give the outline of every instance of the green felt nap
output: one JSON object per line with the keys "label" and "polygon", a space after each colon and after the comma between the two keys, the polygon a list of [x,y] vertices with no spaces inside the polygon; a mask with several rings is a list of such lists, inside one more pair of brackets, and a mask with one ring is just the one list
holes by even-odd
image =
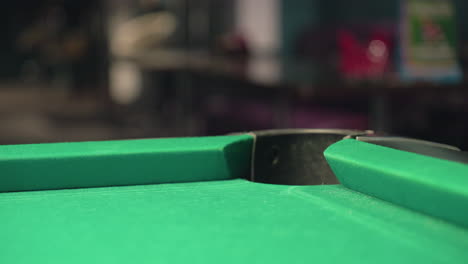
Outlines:
{"label": "green felt nap", "polygon": [[436,217],[464,226],[468,228],[468,165],[456,162],[444,160],[363,142],[352,139],[347,139],[331,145],[324,153],[327,160],[333,171],[343,185],[354,190]]}
{"label": "green felt nap", "polygon": [[211,137],[151,139],[107,141],[62,143],[37,144],[19,145],[8,145],[0,146],[0,192],[34,190],[128,185],[218,180],[244,177],[250,172],[250,160],[253,138],[249,135]]}
{"label": "green felt nap", "polygon": [[105,264],[132,263],[144,264],[163,263],[266,263],[270,264],[303,263],[468,263],[468,231],[460,227],[351,190],[338,185],[312,186],[288,186],[253,183],[242,179],[233,180],[99,188],[6,193],[0,193],[0,263],[11,264],[72,264],[95,263]]}

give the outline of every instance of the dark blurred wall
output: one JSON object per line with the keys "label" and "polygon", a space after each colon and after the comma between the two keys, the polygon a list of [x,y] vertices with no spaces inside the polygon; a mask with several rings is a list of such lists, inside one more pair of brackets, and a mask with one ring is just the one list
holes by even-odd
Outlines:
{"label": "dark blurred wall", "polygon": [[40,1],[23,0],[19,1],[3,1],[0,10],[0,55],[2,59],[0,66],[0,79],[19,80],[23,71],[32,63],[49,79],[53,75],[62,74],[67,71],[74,86],[73,89],[85,89],[95,84],[100,77],[97,73],[103,71],[104,64],[102,59],[107,51],[104,26],[105,22],[101,1],[83,0],[78,1],[68,0],[46,0]]}
{"label": "dark blurred wall", "polygon": [[282,37],[281,54],[284,56],[289,56],[293,53],[295,44],[297,40],[297,36],[304,32],[304,28],[317,26],[322,15],[319,11],[320,7],[322,1],[314,0],[302,0],[290,1],[282,0],[281,5],[281,14],[282,18],[281,27],[282,27],[281,32]]}

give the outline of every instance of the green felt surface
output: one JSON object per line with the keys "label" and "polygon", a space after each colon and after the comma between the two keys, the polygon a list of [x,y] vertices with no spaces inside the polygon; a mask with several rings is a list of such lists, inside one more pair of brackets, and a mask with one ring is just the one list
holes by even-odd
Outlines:
{"label": "green felt surface", "polygon": [[210,137],[150,139],[84,142],[14,145],[0,145],[0,192],[14,191],[113,186],[198,181],[230,179],[244,177],[250,172],[250,157],[253,139],[250,135],[233,135]]}
{"label": "green felt surface", "polygon": [[420,212],[444,219],[463,226],[468,227],[468,165],[403,151],[350,139],[331,145],[324,153],[333,171],[343,185],[347,187]]}
{"label": "green felt surface", "polygon": [[0,263],[16,264],[111,263],[468,263],[468,232],[460,227],[359,193],[337,185],[315,186],[288,186],[253,183],[240,179],[220,181],[63,190],[7,193],[0,193]]}

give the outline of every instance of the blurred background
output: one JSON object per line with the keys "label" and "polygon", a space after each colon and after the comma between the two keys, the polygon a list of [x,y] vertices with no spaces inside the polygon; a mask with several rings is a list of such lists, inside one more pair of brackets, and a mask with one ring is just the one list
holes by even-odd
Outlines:
{"label": "blurred background", "polygon": [[278,128],[336,128],[369,129],[456,145],[468,150],[468,90],[466,79],[468,63],[468,20],[462,17],[468,10],[468,2],[461,0],[365,0],[355,1],[333,0],[30,0],[2,1],[0,30],[0,144],[5,144],[157,137],[213,135],[250,130]]}

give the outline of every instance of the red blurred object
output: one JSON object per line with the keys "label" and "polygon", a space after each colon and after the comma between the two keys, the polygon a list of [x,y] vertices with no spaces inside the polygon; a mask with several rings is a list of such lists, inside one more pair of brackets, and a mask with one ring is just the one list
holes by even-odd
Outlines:
{"label": "red blurred object", "polygon": [[337,39],[340,58],[339,64],[340,70],[346,77],[357,78],[377,78],[382,76],[389,68],[390,54],[392,43],[391,32],[384,29],[379,29],[371,30],[367,38],[359,38],[357,33],[348,29],[340,29],[337,33]]}
{"label": "red blurred object", "polygon": [[247,57],[250,53],[249,47],[246,39],[242,34],[238,33],[230,33],[223,35],[220,39],[220,48],[223,54],[227,56],[231,56],[235,58],[242,58]]}

